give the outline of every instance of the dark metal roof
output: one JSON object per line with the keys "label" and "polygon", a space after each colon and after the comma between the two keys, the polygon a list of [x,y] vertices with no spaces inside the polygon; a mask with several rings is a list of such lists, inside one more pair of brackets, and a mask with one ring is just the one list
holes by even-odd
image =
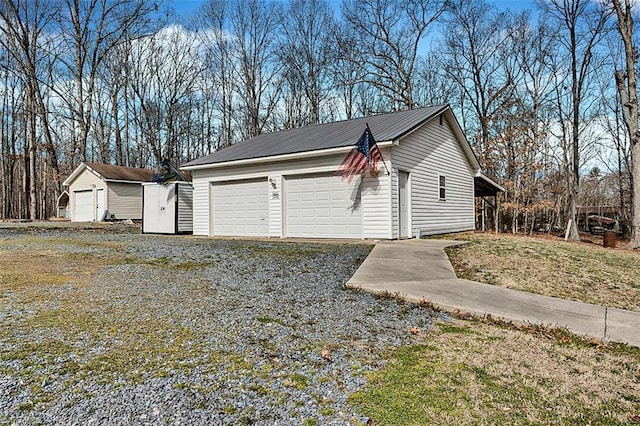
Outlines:
{"label": "dark metal roof", "polygon": [[378,142],[395,140],[405,135],[440,113],[449,108],[447,104],[417,109],[390,113],[367,117],[324,124],[271,133],[262,134],[237,144],[184,164],[183,167],[220,163],[241,160],[252,159],[344,147],[355,145],[368,124],[374,137]]}

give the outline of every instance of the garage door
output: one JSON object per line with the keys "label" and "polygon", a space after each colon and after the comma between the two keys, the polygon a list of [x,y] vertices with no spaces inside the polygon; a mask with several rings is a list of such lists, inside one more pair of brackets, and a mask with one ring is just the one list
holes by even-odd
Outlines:
{"label": "garage door", "polygon": [[268,236],[268,184],[266,179],[213,183],[213,235],[220,236]]}
{"label": "garage door", "polygon": [[94,221],[95,208],[94,199],[92,190],[88,190],[86,191],[78,191],[74,192],[75,200],[75,221],[81,222]]}
{"label": "garage door", "polygon": [[344,180],[332,174],[328,175],[321,175],[286,177],[286,235],[290,237],[335,238],[362,238],[362,216],[360,203],[361,195],[358,189],[358,180],[349,184]]}

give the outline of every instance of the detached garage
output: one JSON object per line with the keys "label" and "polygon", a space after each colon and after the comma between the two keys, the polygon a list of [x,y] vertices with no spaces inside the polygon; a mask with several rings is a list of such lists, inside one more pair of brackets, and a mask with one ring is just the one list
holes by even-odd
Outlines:
{"label": "detached garage", "polygon": [[111,220],[140,220],[142,216],[142,182],[151,182],[154,172],[150,170],[92,163],[81,163],[63,183],[69,195],[70,215],[71,221],[80,222]]}
{"label": "detached garage", "polygon": [[[237,236],[376,239],[391,239],[474,229],[474,179],[483,179],[478,163],[449,105],[436,106],[320,125],[261,135],[185,164],[182,168],[192,173],[194,193],[194,234],[209,236]],[[384,159],[378,165],[350,181],[335,174],[347,154],[353,150],[368,124]]]}

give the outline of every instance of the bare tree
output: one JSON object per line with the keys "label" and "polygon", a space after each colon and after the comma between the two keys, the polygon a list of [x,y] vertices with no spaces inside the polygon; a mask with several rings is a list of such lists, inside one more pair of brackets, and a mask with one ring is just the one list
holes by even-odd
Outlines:
{"label": "bare tree", "polygon": [[[590,82],[593,82],[593,74],[596,70],[594,60],[596,56],[596,48],[605,35],[609,13],[603,8],[588,0],[548,0],[539,4],[546,16],[560,28],[558,39],[566,54],[568,69],[566,85],[571,87],[568,95],[570,103],[568,115],[561,118],[564,130],[562,138],[569,144],[564,153],[568,167],[567,182],[568,203],[566,215],[568,224],[573,224],[568,237],[573,240],[580,240],[576,223],[577,199],[579,191],[581,158],[580,159],[581,136],[585,124],[589,121],[585,116],[589,99],[587,95]],[[569,122],[568,126],[564,125],[565,120]]]}
{"label": "bare tree", "polygon": [[282,23],[283,35],[280,41],[278,52],[285,71],[285,78],[295,98],[296,91],[300,92],[304,101],[297,114],[300,118],[298,125],[313,124],[321,123],[321,104],[329,95],[329,71],[334,60],[334,32],[335,23],[334,14],[329,4],[324,0],[291,0]]}
{"label": "bare tree", "polygon": [[393,109],[402,108],[412,109],[415,105],[413,84],[419,44],[429,28],[441,15],[445,11],[446,1],[442,0],[343,0],[343,17],[354,28],[356,37],[352,42],[358,54],[355,59],[366,71],[366,81],[379,89],[390,101]]}
{"label": "bare tree", "polygon": [[232,4],[226,0],[210,0],[202,6],[197,22],[201,41],[205,45],[207,53],[207,62],[208,66],[205,70],[206,76],[211,82],[211,86],[214,90],[204,89],[212,95],[217,92],[219,97],[217,108],[219,115],[219,127],[217,148],[229,147],[235,141],[233,125],[234,119],[234,68],[235,55],[233,50],[234,40],[228,30]]}
{"label": "bare tree", "polygon": [[505,12],[499,12],[490,4],[482,0],[458,0],[451,4],[444,27],[443,42],[443,52],[436,58],[450,79],[457,83],[466,107],[462,112],[468,132],[472,137],[472,143],[485,170],[493,171],[495,167],[492,158],[499,153],[492,144],[491,123],[505,108],[511,102],[514,83],[520,70],[515,64],[515,58],[513,54],[511,32],[514,28],[512,16]]}
{"label": "bare tree", "polygon": [[64,94],[72,121],[74,137],[71,162],[76,163],[76,157],[81,161],[87,161],[86,150],[92,123],[98,73],[109,53],[112,49],[131,37],[137,37],[148,32],[150,23],[148,16],[158,10],[158,4],[147,0],[122,0],[115,2],[107,0],[64,0],[65,10],[60,15],[59,23],[60,31],[69,54],[61,57],[67,73],[73,83],[69,92]]}
{"label": "bare tree", "polygon": [[278,26],[280,25],[282,14],[278,3],[259,0],[237,0],[231,12],[230,25],[229,31],[236,41],[237,67],[234,78],[238,95],[238,100],[242,107],[240,113],[241,131],[243,139],[248,139],[263,132],[269,123],[278,102],[282,87],[281,76],[281,67],[276,54]]}
{"label": "bare tree", "polygon": [[617,29],[624,45],[625,57],[624,69],[615,71],[615,79],[622,106],[622,114],[631,145],[631,172],[633,188],[632,197],[632,227],[631,238],[629,246],[634,249],[640,248],[640,135],[638,127],[639,115],[635,68],[638,56],[634,39],[634,25],[632,13],[632,2],[627,0],[622,4],[620,0],[611,0],[617,19]]}
{"label": "bare tree", "polygon": [[45,144],[54,173],[58,176],[58,166],[56,153],[48,129],[48,118],[44,107],[42,81],[43,64],[49,62],[47,44],[54,40],[45,36],[57,12],[55,1],[51,3],[39,0],[27,1],[19,1],[1,0],[0,5],[0,27],[3,37],[0,37],[0,46],[12,57],[15,68],[10,70],[22,79],[25,90],[25,114],[27,118],[28,160],[25,176],[29,195],[28,212],[29,218],[33,220],[38,219],[37,172],[37,156],[39,141],[39,128],[43,131],[46,140]]}

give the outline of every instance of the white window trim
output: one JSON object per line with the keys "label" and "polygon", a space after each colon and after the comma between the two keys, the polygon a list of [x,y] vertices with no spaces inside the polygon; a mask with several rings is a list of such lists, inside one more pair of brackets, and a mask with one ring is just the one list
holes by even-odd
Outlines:
{"label": "white window trim", "polygon": [[[439,202],[440,201],[445,201],[447,200],[446,195],[447,190],[446,183],[446,179],[447,181],[446,175],[440,174],[438,174],[438,182],[437,180],[438,193],[437,193]],[[445,197],[441,197],[441,190],[444,189],[445,193]],[[444,185],[441,185],[441,178],[444,178]]]}

